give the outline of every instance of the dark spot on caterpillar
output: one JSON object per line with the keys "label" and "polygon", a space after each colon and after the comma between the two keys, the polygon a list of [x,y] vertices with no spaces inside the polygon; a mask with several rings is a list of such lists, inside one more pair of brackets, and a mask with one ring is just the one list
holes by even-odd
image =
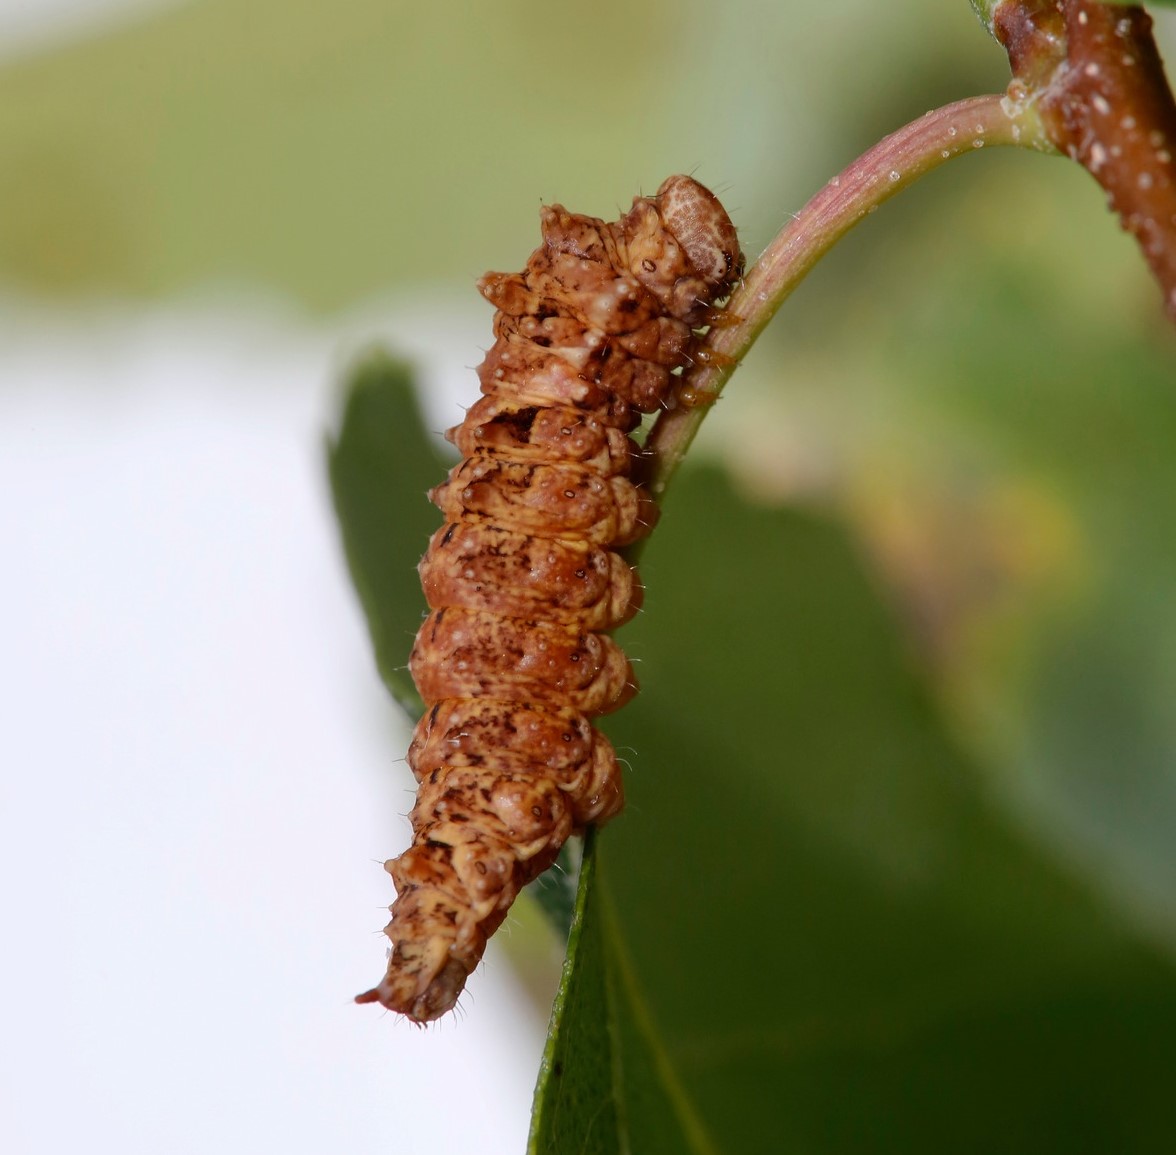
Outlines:
{"label": "dark spot on caterpillar", "polygon": [[[447,524],[420,564],[432,621],[417,634],[411,667],[429,711],[414,732],[408,760],[421,785],[413,812],[414,847],[434,851],[427,863],[402,855],[399,892],[387,931],[394,947],[382,982],[360,997],[425,1023],[451,1009],[518,891],[551,864],[567,836],[614,817],[624,802],[616,752],[589,721],[629,698],[636,682],[628,661],[606,634],[637,612],[641,586],[616,551],[647,533],[652,519],[629,474],[640,448],[629,437],[646,414],[666,407],[683,369],[701,358],[699,327],[714,323],[714,303],[726,297],[741,259],[733,226],[714,195],[687,176],[674,176],[612,224],[554,206],[542,212],[544,241],[519,275],[487,274],[478,285],[495,307],[495,343],[478,369],[483,397],[447,436],[466,455],[449,480],[429,493]],[[469,845],[491,847],[503,885],[491,904],[467,888]],[[537,824],[508,828],[529,810]],[[484,876],[490,868],[478,858],[473,872]]]}
{"label": "dark spot on caterpillar", "polygon": [[517,431],[521,441],[524,434],[529,433],[539,411],[537,407],[529,407],[518,410],[509,411],[496,415],[494,419],[495,423],[511,427]]}

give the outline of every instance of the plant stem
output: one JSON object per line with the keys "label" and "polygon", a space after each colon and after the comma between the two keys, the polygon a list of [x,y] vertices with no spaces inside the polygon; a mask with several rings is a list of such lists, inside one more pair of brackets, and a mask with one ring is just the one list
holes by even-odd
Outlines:
{"label": "plant stem", "polygon": [[964,100],[930,112],[882,140],[822,188],[774,239],[731,296],[722,320],[711,333],[706,363],[694,366],[680,393],[681,405],[660,415],[646,442],[647,482],[655,499],[659,502],[697,432],[709,405],[716,399],[729,376],[782,303],[833,245],[876,207],[952,157],[994,145],[1017,145],[1053,151],[1030,100],[991,95]]}
{"label": "plant stem", "polygon": [[1141,7],[1095,3],[1090,0],[1003,0],[993,5],[991,29],[1008,52],[1015,80],[1037,94],[1040,119],[1054,146],[1085,167],[1106,191],[1109,205],[1119,216],[1123,227],[1135,237],[1162,290],[1167,314],[1176,322],[1176,108],[1151,31],[1152,20]]}

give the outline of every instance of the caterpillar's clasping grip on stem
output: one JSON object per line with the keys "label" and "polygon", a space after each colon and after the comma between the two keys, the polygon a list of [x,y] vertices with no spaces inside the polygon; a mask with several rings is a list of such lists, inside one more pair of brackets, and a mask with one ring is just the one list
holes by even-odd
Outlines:
{"label": "caterpillar's clasping grip on stem", "polygon": [[542,210],[542,243],[519,274],[487,274],[479,290],[495,307],[495,342],[478,370],[483,395],[448,436],[465,458],[429,496],[445,516],[419,567],[430,612],[415,640],[410,669],[427,709],[413,736],[407,760],[419,783],[410,849],[386,865],[398,892],[386,932],[392,943],[387,974],[357,1002],[377,1002],[420,1023],[450,1010],[520,889],[550,866],[568,837],[617,814],[624,803],[620,772],[613,748],[588,720],[622,705],[637,689],[629,663],[608,632],[632,617],[642,594],[635,572],[616,551],[649,532],[657,511],[630,475],[639,448],[629,436],[644,414],[669,404],[681,370],[698,357],[704,339],[698,334],[742,270],[735,228],[715,196],[688,176],[672,176],[613,224],[551,206]]}

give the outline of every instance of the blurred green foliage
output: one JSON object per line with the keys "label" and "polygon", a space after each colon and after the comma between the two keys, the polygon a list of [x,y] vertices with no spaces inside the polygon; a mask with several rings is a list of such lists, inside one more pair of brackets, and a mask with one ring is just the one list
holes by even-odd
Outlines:
{"label": "blurred green foliage", "polygon": [[[746,503],[714,469],[686,471],[642,567],[650,591],[645,612],[624,631],[626,648],[639,664],[644,692],[605,726],[630,765],[627,813],[603,834],[585,872],[565,979],[542,1072],[533,1146],[535,1152],[824,1151],[1153,1151],[1176,1141],[1169,1094],[1176,1068],[1176,964],[1130,909],[1061,857],[995,797],[985,774],[952,734],[843,528],[830,519]],[[334,458],[337,501],[350,540],[363,493],[392,527],[396,472],[410,489],[417,475],[412,441],[425,442],[398,369],[362,368]],[[383,460],[351,448],[370,442],[369,420],[402,443]],[[396,569],[410,573],[417,551],[404,547]],[[352,553],[361,589],[369,589],[361,553]]]}
{"label": "blurred green foliage", "polygon": [[[965,3],[881,6],[862,0],[821,7],[741,1],[718,11],[699,2],[599,0],[591,5],[506,0],[490,5],[447,0],[428,5],[373,0],[198,0],[135,25],[0,68],[0,279],[44,293],[99,291],[149,295],[238,281],[278,286],[316,308],[337,309],[398,281],[455,276],[467,283],[488,266],[510,267],[532,245],[539,200],[570,199],[608,215],[642,187],[653,190],[669,171],[690,170],[732,188],[751,247],[767,240],[785,213],[872,136],[967,88],[999,86],[1002,66]],[[862,51],[890,29],[892,46],[886,54]],[[813,48],[829,48],[818,68]]]}
{"label": "blurred green foliage", "polygon": [[[1119,232],[1092,180],[1065,160],[987,151],[940,171],[869,219],[805,282],[740,370],[693,452],[730,461],[734,482],[716,471],[685,476],[647,553],[648,610],[622,637],[639,662],[645,692],[609,728],[631,752],[630,811],[602,836],[599,949],[612,975],[589,1008],[629,1007],[610,1037],[631,1072],[652,1066],[724,1150],[1157,1150],[1171,1147],[1174,1127],[1161,1094],[1173,1075],[1176,909],[1176,344],[1133,243]],[[517,268],[535,242],[540,199],[606,215],[674,170],[696,170],[731,207],[750,257],[828,176],[883,134],[934,105],[1005,84],[1005,63],[963,0],[705,5],[696,0],[564,5],[202,0],[100,38],[0,68],[0,285],[66,303],[106,293],[146,298],[224,284],[266,285],[318,310],[340,310],[384,289],[452,279],[467,294],[483,268]],[[352,400],[332,461],[338,502],[385,676],[396,684],[420,607],[412,569],[434,517],[419,495],[435,462],[376,361]],[[1174,15],[1155,13],[1170,46]]]}
{"label": "blurred green foliage", "polygon": [[328,470],[350,572],[365,612],[381,678],[414,723],[424,709],[407,666],[408,653],[427,608],[415,569],[404,560],[422,555],[436,526],[435,512],[425,492],[443,476],[449,465],[429,438],[417,435],[423,424],[411,390],[411,373],[408,367],[373,350],[353,372],[338,435],[327,443]]}

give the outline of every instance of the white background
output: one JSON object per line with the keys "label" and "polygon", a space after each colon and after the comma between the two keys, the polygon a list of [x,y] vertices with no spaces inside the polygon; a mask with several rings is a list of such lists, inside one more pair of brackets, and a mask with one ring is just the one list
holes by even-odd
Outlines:
{"label": "white background", "polygon": [[[425,1031],[349,999],[383,973],[390,881],[377,864],[407,843],[410,775],[398,759],[408,731],[376,677],[368,639],[342,560],[325,480],[323,437],[335,409],[338,369],[360,341],[381,336],[370,318],[325,333],[253,305],[54,318],[12,300],[0,301],[0,543],[0,907],[6,932],[0,962],[0,1150],[19,1154],[69,1152],[522,1152],[545,1025],[493,949],[453,1017]],[[399,313],[406,332],[390,336],[411,350],[410,330],[435,379],[459,379],[468,392],[484,312],[443,359],[428,356],[429,330],[393,304],[372,314]]]}
{"label": "white background", "polygon": [[[470,310],[467,340],[454,340],[449,302],[414,316],[394,302],[325,332],[258,301],[58,314],[0,297],[0,913],[5,931],[0,963],[0,1149],[6,1153],[313,1153],[522,1152],[545,1024],[493,946],[453,1017],[424,1031],[350,999],[383,973],[391,882],[378,864],[407,844],[411,777],[401,762],[408,729],[378,681],[360,611],[345,571],[326,484],[323,446],[343,366],[362,344],[386,336],[418,358],[435,393],[470,392],[490,309]],[[178,0],[0,0],[0,58],[42,48]],[[455,405],[438,402],[437,428],[458,419]],[[400,331],[380,334],[379,323],[398,312]]]}

